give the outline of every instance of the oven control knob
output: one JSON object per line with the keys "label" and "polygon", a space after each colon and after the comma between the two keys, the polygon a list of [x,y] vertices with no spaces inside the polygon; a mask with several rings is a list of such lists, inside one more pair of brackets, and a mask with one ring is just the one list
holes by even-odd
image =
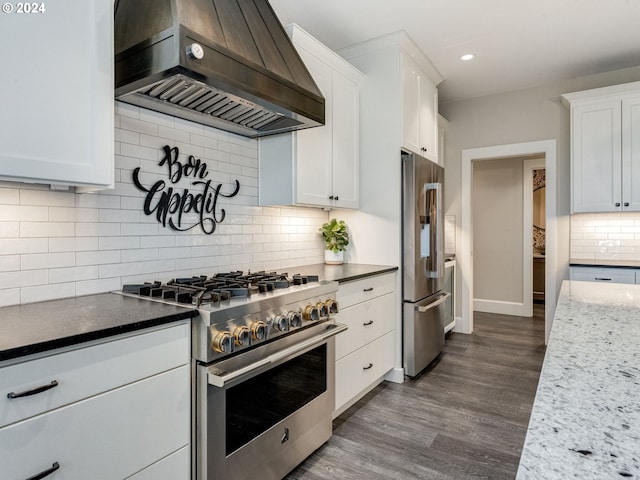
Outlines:
{"label": "oven control knob", "polygon": [[328,299],[324,302],[328,310],[329,314],[330,315],[337,314],[338,312],[338,305],[336,301],[332,299]]}
{"label": "oven control knob", "polygon": [[251,339],[251,332],[248,327],[244,326],[234,327],[233,334],[236,346],[249,346]]}
{"label": "oven control knob", "polygon": [[300,312],[298,311],[291,311],[287,313],[287,317],[290,325],[292,328],[296,328],[301,326],[302,324],[302,316]]}
{"label": "oven control knob", "polygon": [[313,321],[317,321],[320,317],[320,313],[318,307],[314,305],[309,305],[305,307],[304,311],[303,316],[305,320]]}
{"label": "oven control knob", "polygon": [[213,337],[211,346],[214,351],[221,353],[233,353],[234,349],[234,339],[229,331],[216,332],[218,333]]}
{"label": "oven control knob", "polygon": [[251,326],[251,331],[253,339],[259,341],[266,340],[267,336],[267,324],[263,321],[254,321]]}
{"label": "oven control knob", "polygon": [[287,317],[283,315],[277,315],[274,319],[274,324],[275,328],[279,331],[284,332],[289,330],[289,323]]}
{"label": "oven control knob", "polygon": [[329,315],[329,310],[327,306],[324,302],[317,302],[316,306],[319,312],[319,314],[321,318],[328,317]]}

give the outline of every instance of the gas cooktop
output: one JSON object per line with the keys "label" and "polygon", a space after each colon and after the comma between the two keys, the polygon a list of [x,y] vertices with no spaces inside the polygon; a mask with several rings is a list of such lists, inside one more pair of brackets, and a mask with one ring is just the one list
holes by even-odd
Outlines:
{"label": "gas cooktop", "polygon": [[261,271],[253,272],[232,271],[224,273],[217,273],[210,276],[203,275],[190,277],[176,278],[164,283],[157,281],[123,285],[121,293],[131,296],[143,297],[161,302],[194,307],[205,310],[218,309],[233,305],[286,294],[314,287],[324,283],[319,281],[318,276],[282,273]]}

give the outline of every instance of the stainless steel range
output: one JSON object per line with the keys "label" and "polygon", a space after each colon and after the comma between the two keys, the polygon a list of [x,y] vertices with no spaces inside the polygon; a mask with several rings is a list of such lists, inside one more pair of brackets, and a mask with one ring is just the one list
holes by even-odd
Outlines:
{"label": "stainless steel range", "polygon": [[198,309],[199,315],[192,320],[192,390],[193,478],[197,480],[280,479],[331,437],[335,396],[334,381],[334,336],[347,328],[336,323],[332,317],[339,310],[336,301],[337,282],[319,281],[317,277],[260,272],[251,274],[231,273],[176,279],[164,284],[158,282],[123,286],[122,294],[145,297],[154,301],[190,306]]}

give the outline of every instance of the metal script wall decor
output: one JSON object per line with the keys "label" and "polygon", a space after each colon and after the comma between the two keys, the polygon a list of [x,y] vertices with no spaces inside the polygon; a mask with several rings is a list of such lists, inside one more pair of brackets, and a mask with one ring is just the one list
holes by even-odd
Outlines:
{"label": "metal script wall decor", "polygon": [[[179,161],[179,147],[171,147],[167,145],[163,147],[164,156],[158,164],[162,167],[166,165],[169,181],[159,180],[150,187],[145,187],[140,180],[140,167],[133,169],[133,181],[137,188],[146,193],[144,205],[144,213],[149,216],[154,214],[159,223],[176,231],[187,231],[199,225],[205,234],[212,234],[216,229],[217,224],[223,222],[227,212],[222,208],[218,209],[217,204],[219,197],[231,198],[237,195],[240,189],[240,182],[235,179],[235,187],[231,193],[225,193],[221,191],[223,184],[212,185],[212,180],[207,178],[209,174],[207,164],[191,155],[184,164]],[[177,184],[183,179],[191,179],[190,186],[198,193],[194,193],[188,188],[178,188]],[[183,216],[190,213],[198,213],[198,221],[192,224],[184,223],[192,215]]]}

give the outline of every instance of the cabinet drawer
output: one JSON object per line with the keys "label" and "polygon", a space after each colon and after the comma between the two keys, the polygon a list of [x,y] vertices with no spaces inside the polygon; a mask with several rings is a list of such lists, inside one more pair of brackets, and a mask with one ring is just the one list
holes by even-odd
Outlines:
{"label": "cabinet drawer", "polygon": [[48,469],[56,462],[61,467],[46,480],[118,480],[126,478],[187,445],[189,441],[190,403],[188,383],[190,369],[188,364],[172,370],[18,423],[0,429],[0,464],[2,468],[2,478],[6,480],[23,480]]}
{"label": "cabinet drawer", "polygon": [[340,310],[336,318],[338,322],[348,325],[349,329],[336,337],[336,359],[339,359],[386,333],[393,330],[395,322],[395,294],[389,293],[382,296]]}
{"label": "cabinet drawer", "polygon": [[570,274],[571,280],[596,282],[617,283],[621,283],[632,284],[636,282],[636,270],[623,268],[575,267],[570,267]]}
{"label": "cabinet drawer", "polygon": [[393,368],[394,362],[394,332],[390,332],[385,335],[337,361],[336,366],[336,411],[343,406]]}
{"label": "cabinet drawer", "polygon": [[[188,363],[189,355],[190,328],[188,322],[166,328],[38,359],[0,368],[0,427],[37,415],[80,400]],[[55,381],[59,384],[55,387],[34,395],[16,398],[8,398],[9,393],[18,394],[38,387],[50,385]]]}
{"label": "cabinet drawer", "polygon": [[337,294],[338,306],[341,308],[345,308],[355,304],[395,291],[395,273],[388,273],[350,282],[340,284]]}
{"label": "cabinet drawer", "polygon": [[183,448],[163,459],[146,468],[128,479],[127,480],[190,480],[190,450],[188,446]]}

